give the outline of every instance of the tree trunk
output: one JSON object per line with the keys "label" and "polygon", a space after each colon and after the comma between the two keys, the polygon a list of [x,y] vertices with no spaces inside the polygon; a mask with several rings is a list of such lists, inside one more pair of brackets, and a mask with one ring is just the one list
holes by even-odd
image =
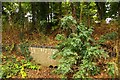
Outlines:
{"label": "tree trunk", "polygon": [[[48,15],[47,13],[47,19],[48,17],[47,22],[48,24],[50,19],[49,18],[49,14]],[[49,9],[50,4],[48,2],[48,8],[47,6],[48,10],[50,10]],[[48,13],[49,13],[50,12],[48,11]]]}
{"label": "tree trunk", "polygon": [[36,25],[35,24],[35,3],[31,2],[32,15],[32,26]]}
{"label": "tree trunk", "polygon": [[105,19],[105,2],[102,2],[101,5],[101,20],[104,19]]}
{"label": "tree trunk", "polygon": [[50,14],[51,18],[50,16],[51,20],[51,24],[53,21],[53,1],[51,4],[51,16]]}
{"label": "tree trunk", "polygon": [[80,7],[80,23],[82,23],[82,13],[83,15],[82,11],[83,13],[83,7],[82,7],[84,3],[85,2],[81,2]]}
{"label": "tree trunk", "polygon": [[[76,11],[76,3],[74,2],[73,4],[71,1],[71,6],[70,4],[72,11],[72,16],[73,16],[75,20],[77,20]],[[71,32],[74,33],[75,32],[76,26],[74,25],[69,28],[72,30],[68,30],[68,34],[67,34],[68,36]]]}
{"label": "tree trunk", "polygon": [[119,0],[118,7],[118,19],[120,25],[120,2]]}
{"label": "tree trunk", "polygon": [[[91,17],[90,17],[90,13],[87,14],[87,26],[90,27],[91,24]],[[86,5],[88,5],[87,8],[89,10],[89,5],[90,3],[86,2]],[[89,11],[89,12],[91,12]]]}
{"label": "tree trunk", "polygon": [[59,17],[63,16],[62,15],[62,2],[60,2],[59,5]]}
{"label": "tree trunk", "polygon": [[75,3],[77,4],[76,14],[77,20],[78,18],[77,22],[80,22],[80,2]]}
{"label": "tree trunk", "polygon": [[36,23],[35,18],[35,14],[36,16],[35,11],[35,3],[33,2],[31,2],[31,6],[32,16],[32,25],[30,31],[31,34],[33,30],[34,31]]}
{"label": "tree trunk", "polygon": [[105,2],[95,2],[97,7],[98,12],[100,20],[104,19],[105,17]]}
{"label": "tree trunk", "polygon": [[75,4],[71,2],[72,14],[72,15],[76,20],[76,11]]}
{"label": "tree trunk", "polygon": [[20,25],[21,26],[22,26],[21,30],[23,28],[24,30],[24,14],[21,4],[23,3],[19,2],[19,11],[17,15],[17,13],[13,14],[18,16],[17,17],[16,19],[20,21],[18,21]]}

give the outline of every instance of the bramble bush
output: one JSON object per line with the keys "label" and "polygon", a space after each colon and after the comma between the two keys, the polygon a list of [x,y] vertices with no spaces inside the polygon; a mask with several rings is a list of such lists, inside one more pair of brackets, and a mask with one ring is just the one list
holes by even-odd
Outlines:
{"label": "bramble bush", "polygon": [[[100,47],[97,43],[96,45],[95,42],[91,37],[93,31],[92,27],[90,28],[89,28],[82,24],[78,24],[77,26],[76,24],[76,30],[75,32],[70,34],[67,38],[65,37],[63,36],[65,35],[58,34],[56,37],[57,40],[61,40],[61,44],[60,42],[57,47],[58,51],[53,54],[52,57],[54,59],[59,58],[59,64],[57,70],[55,70],[55,73],[60,74],[61,74],[65,77],[70,73],[74,74],[73,75],[73,78],[88,78],[88,77],[100,74],[101,70],[104,69],[105,69],[104,71],[110,73],[112,76],[114,73],[114,66],[106,62],[106,63],[100,61],[102,60],[104,61],[109,57],[107,53],[102,49]],[[103,68],[104,67],[109,67],[109,69],[105,70],[107,69]],[[104,66],[101,67],[102,63]],[[68,23],[65,25],[69,25],[69,23]],[[113,66],[112,68],[109,66]],[[73,19],[72,17],[71,21]],[[64,23],[66,23],[65,21]],[[75,68],[76,67],[78,68]]]}

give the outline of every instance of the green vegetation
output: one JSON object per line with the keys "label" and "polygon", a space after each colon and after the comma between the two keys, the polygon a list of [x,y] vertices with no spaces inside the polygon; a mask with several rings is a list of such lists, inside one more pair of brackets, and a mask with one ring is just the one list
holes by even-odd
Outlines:
{"label": "green vegetation", "polygon": [[25,69],[31,69],[36,70],[40,68],[38,66],[34,64],[29,61],[24,60],[18,61],[15,56],[11,57],[2,56],[5,58],[2,58],[6,61],[3,63],[3,65],[1,69],[0,75],[2,75],[2,78],[9,78],[13,77],[17,75],[21,75],[23,79],[24,78],[27,77],[27,73],[26,73]]}
{"label": "green vegetation", "polygon": [[98,41],[99,44],[103,43],[108,40],[113,40],[117,39],[118,34],[116,33],[118,32],[111,32],[109,33],[108,33],[104,35],[102,35]]}
{"label": "green vegetation", "polygon": [[[92,32],[93,30],[92,28],[88,28],[84,25],[83,24],[79,24],[75,27],[77,28],[75,32],[76,33],[72,33],[67,37],[69,38],[65,38],[61,35],[59,33],[56,37],[57,40],[62,40],[62,42],[57,46],[58,52],[56,52],[53,56],[54,59],[58,58],[60,55],[60,58],[58,68],[56,71],[56,73],[61,74],[65,76],[70,73],[73,73],[73,77],[76,78],[87,78],[94,75],[100,74],[100,72],[103,68],[103,70],[106,69],[102,67],[108,66],[110,68],[104,72],[106,73],[107,72],[109,73],[110,71],[111,76],[115,74],[114,73],[113,65],[107,65],[107,61],[106,63],[102,62],[100,62],[101,63],[106,65],[101,67],[101,64],[99,64],[99,61],[99,60],[103,59],[101,60],[106,60],[108,58],[108,54],[102,49],[100,49],[100,45],[95,44],[94,40],[91,37]],[[78,70],[73,70],[74,66],[78,67]],[[65,24],[69,25],[71,23],[67,22],[69,23],[62,23]]]}
{"label": "green vegetation", "polygon": [[[41,68],[36,64],[32,62],[31,61],[32,56],[31,58],[30,53],[28,49],[28,45],[25,43],[21,43],[20,46],[20,50],[16,48],[15,50],[15,46],[16,47],[13,43],[12,46],[3,46],[6,48],[4,49],[8,51],[4,53],[7,53],[2,55],[4,56],[2,56],[3,62],[1,68],[0,76],[3,78],[9,78],[13,77],[17,75],[21,75],[23,79],[24,78],[27,77],[26,69],[31,69],[36,70]],[[13,50],[14,51],[17,50],[16,54],[13,54]],[[21,57],[22,56],[25,58],[18,59],[18,57]]]}

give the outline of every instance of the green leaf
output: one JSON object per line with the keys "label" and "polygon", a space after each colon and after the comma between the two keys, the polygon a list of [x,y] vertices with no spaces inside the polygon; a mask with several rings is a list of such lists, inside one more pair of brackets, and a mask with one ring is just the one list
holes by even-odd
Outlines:
{"label": "green leaf", "polygon": [[57,34],[55,38],[57,40],[64,40],[66,38],[61,34]]}

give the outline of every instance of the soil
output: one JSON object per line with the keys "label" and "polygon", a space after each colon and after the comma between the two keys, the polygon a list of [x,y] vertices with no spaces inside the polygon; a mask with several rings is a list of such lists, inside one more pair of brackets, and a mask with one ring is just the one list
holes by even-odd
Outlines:
{"label": "soil", "polygon": [[53,73],[51,72],[55,69],[43,66],[40,70],[28,70],[28,77],[26,78],[60,78],[60,76]]}

